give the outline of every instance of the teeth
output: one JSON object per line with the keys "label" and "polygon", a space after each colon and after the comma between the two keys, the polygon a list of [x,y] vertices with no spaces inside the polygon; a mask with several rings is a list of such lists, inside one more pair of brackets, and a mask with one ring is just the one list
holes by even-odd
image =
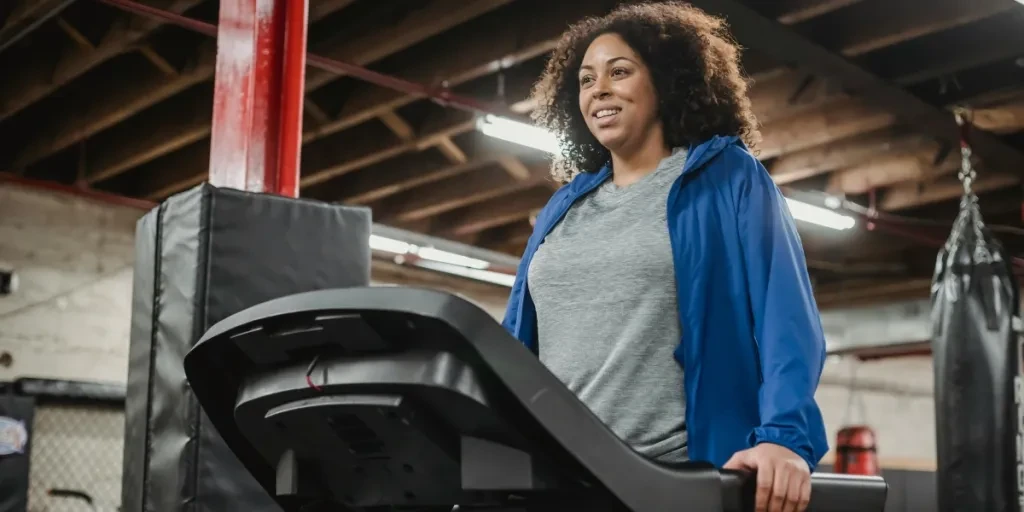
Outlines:
{"label": "teeth", "polygon": [[612,115],[613,115],[619,112],[619,109],[604,109],[606,110],[601,110],[596,113],[594,117],[601,118],[606,117]]}

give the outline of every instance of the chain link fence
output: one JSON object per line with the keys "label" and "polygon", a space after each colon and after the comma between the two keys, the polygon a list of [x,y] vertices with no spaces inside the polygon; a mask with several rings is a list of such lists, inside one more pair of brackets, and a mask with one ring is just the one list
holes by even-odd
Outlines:
{"label": "chain link fence", "polygon": [[122,476],[124,417],[123,409],[109,405],[95,405],[48,403],[37,407],[32,427],[32,446],[31,450],[28,505],[28,512],[114,512],[120,509]]}
{"label": "chain link fence", "polygon": [[27,380],[16,383],[17,394],[34,398],[34,415],[29,425],[29,463],[27,512],[115,512],[120,511],[124,436],[124,409],[123,388],[87,383],[77,383],[58,381]]}

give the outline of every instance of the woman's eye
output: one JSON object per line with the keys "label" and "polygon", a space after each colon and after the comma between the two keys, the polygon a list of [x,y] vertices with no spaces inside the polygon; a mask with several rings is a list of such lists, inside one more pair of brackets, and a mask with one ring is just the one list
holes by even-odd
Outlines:
{"label": "woman's eye", "polygon": [[587,84],[588,83],[592,80],[592,77],[588,76],[583,76],[585,77],[580,78],[580,84],[583,85]]}
{"label": "woman's eye", "polygon": [[621,76],[625,74],[626,74],[626,70],[623,68],[614,68],[612,72],[612,76]]}

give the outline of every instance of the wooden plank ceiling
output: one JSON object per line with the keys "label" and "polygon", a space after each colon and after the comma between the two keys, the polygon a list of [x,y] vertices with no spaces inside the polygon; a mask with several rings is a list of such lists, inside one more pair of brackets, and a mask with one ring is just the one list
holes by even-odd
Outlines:
{"label": "wooden plank ceiling", "polygon": [[[921,283],[930,273],[936,248],[919,239],[944,239],[962,191],[955,177],[959,159],[955,144],[933,125],[953,104],[972,107],[974,124],[986,131],[977,186],[988,222],[1020,226],[1024,137],[1024,7],[1013,0],[932,0],[924,10],[920,0],[703,0],[694,3],[727,14],[746,50],[744,64],[754,83],[751,94],[765,136],[759,154],[780,185],[820,200],[825,192],[892,214],[925,219],[896,234],[862,226],[842,233],[800,224],[811,268],[822,297],[865,289],[892,290],[894,283]],[[203,181],[208,162],[215,42],[208,37],[121,12],[94,1],[11,0],[0,7],[0,170],[157,201]],[[531,231],[530,218],[555,189],[546,176],[545,154],[479,135],[470,114],[346,77],[308,70],[301,186],[304,197],[372,206],[376,221],[518,255]],[[310,0],[310,51],[424,84],[447,87],[486,101],[502,101],[525,115],[531,106],[526,96],[557,36],[571,21],[606,11],[615,1],[555,2],[548,0],[421,0],[397,2],[362,0]],[[149,5],[216,23],[216,0],[146,0]],[[1014,234],[1003,240],[1013,251],[1024,246]]]}

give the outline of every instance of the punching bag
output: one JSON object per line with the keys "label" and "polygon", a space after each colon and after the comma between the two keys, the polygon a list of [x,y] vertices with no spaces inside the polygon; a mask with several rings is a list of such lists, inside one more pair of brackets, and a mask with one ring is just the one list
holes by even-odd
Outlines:
{"label": "punching bag", "polygon": [[971,184],[975,176],[970,160],[970,148],[963,143],[961,178],[965,192],[950,235],[937,257],[931,292],[934,360],[938,503],[940,512],[1021,512],[1022,490],[1020,483],[1021,467],[1021,374],[1019,288],[1013,272],[1012,256],[1006,253],[984,224]]}
{"label": "punching bag", "polygon": [[877,456],[877,442],[874,430],[867,426],[860,425],[841,428],[837,433],[836,446],[836,457],[834,467],[835,473],[875,476],[881,474]]}

